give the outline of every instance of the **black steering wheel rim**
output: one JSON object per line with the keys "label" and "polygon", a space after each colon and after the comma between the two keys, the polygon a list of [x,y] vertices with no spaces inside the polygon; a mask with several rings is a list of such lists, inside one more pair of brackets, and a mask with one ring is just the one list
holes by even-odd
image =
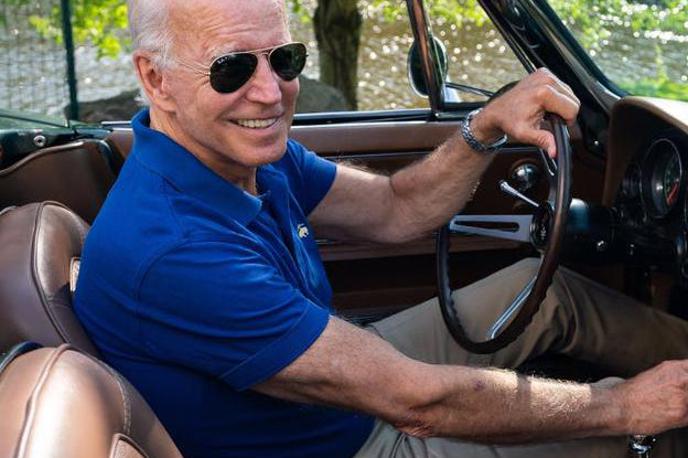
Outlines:
{"label": "black steering wheel rim", "polygon": [[451,335],[460,346],[473,353],[482,354],[494,353],[517,339],[531,322],[547,292],[559,262],[559,256],[565,233],[569,207],[571,200],[571,149],[568,132],[562,119],[554,115],[547,115],[554,136],[557,153],[556,163],[541,150],[542,159],[550,179],[550,197],[547,202],[551,207],[551,221],[546,245],[537,247],[541,253],[541,261],[536,275],[506,310],[519,307],[508,316],[508,323],[504,324],[500,332],[483,341],[474,341],[467,334],[455,309],[450,287],[449,256],[449,241],[450,229],[448,224],[443,226],[437,235],[436,246],[437,279],[439,304],[443,318]]}

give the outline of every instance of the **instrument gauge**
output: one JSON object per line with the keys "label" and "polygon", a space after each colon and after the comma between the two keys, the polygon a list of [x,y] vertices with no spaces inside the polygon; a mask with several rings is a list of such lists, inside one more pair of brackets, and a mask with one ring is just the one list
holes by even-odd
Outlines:
{"label": "instrument gauge", "polygon": [[683,213],[684,221],[684,225],[687,231],[688,231],[688,193],[687,191],[684,200],[684,209]]}
{"label": "instrument gauge", "polygon": [[661,139],[656,141],[651,145],[645,158],[643,186],[643,199],[648,214],[655,218],[662,218],[668,215],[678,202],[682,187],[684,169],[682,159],[678,149],[674,143],[667,139]]}

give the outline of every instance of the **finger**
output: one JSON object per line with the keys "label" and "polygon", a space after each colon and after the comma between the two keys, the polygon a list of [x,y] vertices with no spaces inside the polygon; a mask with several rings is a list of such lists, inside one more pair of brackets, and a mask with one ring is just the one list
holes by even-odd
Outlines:
{"label": "finger", "polygon": [[580,101],[573,91],[570,86],[560,80],[557,79],[555,84],[558,91],[572,100],[578,105],[580,106]]}
{"label": "finger", "polygon": [[570,97],[573,100],[580,105],[580,101],[573,91],[570,86],[557,77],[555,74],[545,67],[541,67],[536,72],[538,80],[543,84],[557,87],[556,89]]}
{"label": "finger", "polygon": [[519,133],[518,139],[528,144],[532,144],[546,151],[551,158],[555,158],[557,154],[555,140],[553,134],[547,130],[531,128],[529,128]]}
{"label": "finger", "polygon": [[580,107],[580,105],[577,99],[573,99],[551,86],[543,86],[540,90],[540,97],[543,109],[548,112],[556,114],[562,117],[567,123],[571,123],[575,121]]}

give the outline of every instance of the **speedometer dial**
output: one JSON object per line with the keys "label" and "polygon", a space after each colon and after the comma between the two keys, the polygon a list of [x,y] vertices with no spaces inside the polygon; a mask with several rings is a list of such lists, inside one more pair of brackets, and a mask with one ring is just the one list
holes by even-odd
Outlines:
{"label": "speedometer dial", "polygon": [[644,161],[643,198],[647,213],[651,216],[657,218],[663,218],[675,207],[682,189],[683,173],[683,165],[681,156],[678,149],[674,143],[667,139],[660,139],[653,143],[649,149]]}
{"label": "speedometer dial", "polygon": [[682,175],[680,159],[678,154],[673,154],[669,160],[669,162],[663,172],[662,189],[663,205],[670,209],[674,206],[678,199]]}

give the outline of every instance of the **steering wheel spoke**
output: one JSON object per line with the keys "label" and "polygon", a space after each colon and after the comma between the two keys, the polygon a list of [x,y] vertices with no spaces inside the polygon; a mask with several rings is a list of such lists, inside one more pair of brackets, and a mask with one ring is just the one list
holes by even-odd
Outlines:
{"label": "steering wheel spoke", "polygon": [[[571,197],[571,149],[565,124],[558,116],[548,115],[555,139],[557,153],[556,162],[543,150],[538,150],[545,169],[544,174],[551,190],[546,201],[540,204],[500,183],[501,190],[535,207],[534,214],[490,215],[458,215],[440,229],[437,239],[437,261],[438,293],[441,312],[450,333],[459,345],[471,352],[483,354],[494,353],[517,339],[531,322],[547,292],[558,264],[559,254],[563,240]],[[454,305],[449,278],[449,233],[480,235],[529,243],[541,254],[539,270],[504,310],[485,333],[482,340],[473,340],[466,333]]]}
{"label": "steering wheel spoke", "polygon": [[488,341],[496,338],[513,319],[516,314],[522,307],[529,296],[535,283],[536,277],[533,277],[526,285],[510,304],[495,321],[487,332],[485,337]]}
{"label": "steering wheel spoke", "polygon": [[488,236],[496,238],[528,243],[531,241],[531,228],[533,220],[533,215],[522,215],[513,214],[509,215],[455,215],[449,223],[449,231],[455,233]]}

